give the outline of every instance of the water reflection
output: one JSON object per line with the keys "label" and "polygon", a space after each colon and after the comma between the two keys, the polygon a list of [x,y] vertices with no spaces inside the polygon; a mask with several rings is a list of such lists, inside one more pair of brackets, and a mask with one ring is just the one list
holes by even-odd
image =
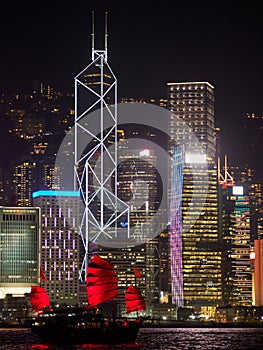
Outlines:
{"label": "water reflection", "polygon": [[262,349],[263,341],[263,328],[245,328],[241,329],[225,328],[177,328],[161,328],[147,329],[140,330],[137,340],[135,344],[122,344],[112,345],[90,344],[73,345],[69,346],[63,345],[55,345],[42,343],[36,336],[31,333],[30,329],[0,329],[0,350],[44,350],[48,349],[59,350],[95,349],[108,350],[163,350],[235,350],[257,350]]}

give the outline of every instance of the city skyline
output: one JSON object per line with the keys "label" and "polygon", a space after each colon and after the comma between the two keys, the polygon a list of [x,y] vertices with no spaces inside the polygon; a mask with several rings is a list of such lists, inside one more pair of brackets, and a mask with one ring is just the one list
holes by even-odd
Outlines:
{"label": "city skyline", "polygon": [[[157,50],[153,60],[149,53],[139,52],[133,57],[122,59],[121,53],[127,56],[126,46],[114,48],[113,54],[104,47],[98,47],[95,34],[95,50],[89,42],[92,54],[76,78],[75,93],[65,95],[68,85],[66,76],[61,78],[60,72],[65,68],[62,62],[57,75],[48,50],[41,56],[42,63],[50,66],[50,71],[43,70],[44,80],[26,96],[26,82],[13,94],[2,94],[0,101],[0,118],[2,122],[0,164],[0,201],[15,211],[11,216],[3,215],[2,221],[6,227],[15,220],[22,221],[23,216],[18,218],[19,207],[33,205],[41,210],[41,254],[39,265],[51,282],[49,288],[54,303],[59,298],[64,301],[68,292],[72,295],[82,294],[81,285],[70,282],[80,276],[81,283],[86,280],[89,253],[98,251],[111,259],[123,259],[123,269],[119,270],[120,284],[128,284],[132,265],[137,264],[132,239],[138,238],[138,251],[145,281],[145,299],[152,311],[160,313],[159,303],[165,302],[193,308],[193,312],[214,319],[219,307],[255,305],[256,294],[263,294],[256,287],[259,283],[257,265],[260,257],[255,255],[255,271],[251,259],[251,253],[256,251],[254,241],[262,239],[262,186],[263,177],[254,177],[252,169],[245,169],[245,164],[256,165],[262,142],[263,121],[260,112],[250,111],[250,117],[242,113],[231,120],[227,113],[219,123],[216,117],[217,86],[225,79],[214,78],[217,82],[203,76],[201,66],[206,63],[208,76],[212,72],[207,62],[215,44],[211,39],[217,29],[202,22],[189,41],[195,63],[205,58],[196,75],[182,71],[183,80],[174,78],[173,50],[166,55],[169,80],[164,82],[165,92],[154,86],[157,79],[164,79],[166,72],[154,67],[164,49]],[[244,87],[233,79],[234,75],[226,77],[232,82],[225,92],[235,113],[247,106],[239,93]],[[235,183],[227,183],[228,172],[225,166],[223,185],[218,179],[218,167],[219,144],[229,157]],[[59,20],[53,19],[50,23],[51,31],[45,31],[45,37],[59,36],[54,28],[63,29],[62,23],[72,5],[65,5],[66,9],[61,10]],[[196,6],[189,9],[193,20],[196,13],[207,20],[208,8],[204,12]],[[179,41],[194,33],[194,22],[188,21],[190,26],[180,29],[185,32]],[[141,33],[140,22],[143,14],[155,12],[144,5],[140,10],[137,32]],[[29,64],[23,79],[27,79],[40,68]],[[17,163],[12,158],[11,147],[22,153],[21,161]],[[104,35],[104,7],[98,23],[102,29],[97,32]],[[42,15],[33,20],[44,30],[40,20],[49,12],[44,9]],[[139,35],[137,50],[142,45],[152,48]],[[152,219],[160,208],[161,217],[156,226]],[[124,31],[114,43],[126,43]],[[10,172],[5,170],[2,153],[6,155]],[[73,19],[80,9],[77,5],[68,17]],[[86,208],[81,210],[76,189]],[[13,88],[23,76],[17,73]],[[75,198],[65,199],[74,188]],[[160,108],[158,98],[164,98],[164,108]],[[32,34],[32,41],[41,42],[41,38]],[[62,206],[57,206],[56,197],[62,197]],[[97,54],[101,60],[93,60],[91,70],[88,65]],[[148,20],[143,27],[151,35]],[[120,83],[118,98],[115,74]],[[61,48],[64,44],[62,38],[55,46]],[[76,65],[84,58],[75,55]],[[167,160],[163,170],[159,160]],[[107,56],[112,64],[113,72],[108,66]],[[144,103],[126,103],[137,99]],[[155,144],[163,149],[155,153]],[[166,205],[161,207],[160,193]],[[75,167],[75,181],[70,181]],[[133,75],[125,80],[129,69]],[[141,96],[135,95],[141,91],[148,94]],[[140,143],[141,138],[153,143]],[[125,90],[127,98],[120,100]],[[165,19],[173,16],[165,12]],[[148,90],[146,80],[153,87]],[[134,144],[125,142],[131,139],[135,140]],[[262,166],[259,159],[257,171]],[[73,36],[80,38],[76,30]],[[135,45],[137,41],[131,41],[129,45]],[[201,51],[207,43],[207,51]],[[57,51],[53,59],[60,57]],[[160,147],[162,136],[165,142]],[[163,126],[167,120],[167,131]],[[14,26],[13,33],[19,33]],[[149,99],[156,96],[156,102]],[[92,114],[93,109],[100,116]],[[151,76],[146,72],[151,68]],[[8,262],[2,258],[1,264]],[[255,90],[260,93],[258,84]],[[135,64],[139,59],[140,67]],[[230,94],[231,88],[236,94]]]}
{"label": "city skyline", "polygon": [[[215,87],[215,114],[216,125],[222,129],[223,152],[228,154],[230,163],[235,164],[236,158],[242,163],[242,158],[240,154],[244,153],[244,163],[251,161],[251,155],[246,146],[239,148],[240,132],[243,132],[243,116],[247,113],[255,113],[261,115],[262,111],[260,91],[260,82],[262,74],[261,60],[262,54],[261,41],[260,14],[251,6],[228,4],[228,6],[213,4],[213,8],[208,2],[180,4],[169,1],[154,6],[146,3],[133,2],[125,5],[119,2],[101,1],[99,5],[94,1],[78,1],[65,4],[59,1],[54,4],[47,2],[39,8],[25,3],[7,4],[2,5],[4,18],[1,24],[2,38],[2,50],[0,70],[1,77],[0,90],[3,93],[11,91],[15,93],[31,91],[33,80],[40,80],[61,91],[73,91],[74,76],[91,61],[91,12],[95,11],[95,46],[103,49],[104,13],[108,10],[108,41],[109,61],[118,78],[118,97],[166,98],[167,94],[167,83],[183,81],[207,81]],[[254,161],[261,167],[260,161],[253,154]]]}

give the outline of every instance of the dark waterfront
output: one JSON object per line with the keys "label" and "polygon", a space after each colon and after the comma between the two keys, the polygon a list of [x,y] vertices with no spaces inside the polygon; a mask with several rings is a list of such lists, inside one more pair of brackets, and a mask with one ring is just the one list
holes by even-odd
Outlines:
{"label": "dark waterfront", "polygon": [[135,344],[110,345],[88,344],[69,346],[48,345],[40,341],[31,333],[30,329],[0,329],[0,350],[14,350],[18,349],[29,350],[33,349],[37,350],[52,349],[106,349],[110,350],[117,349],[121,350],[128,349],[138,349],[153,350],[157,349],[170,350],[192,350],[196,349],[211,350],[217,349],[234,350],[249,350],[262,349],[263,343],[263,328],[171,328],[142,328],[138,336]]}

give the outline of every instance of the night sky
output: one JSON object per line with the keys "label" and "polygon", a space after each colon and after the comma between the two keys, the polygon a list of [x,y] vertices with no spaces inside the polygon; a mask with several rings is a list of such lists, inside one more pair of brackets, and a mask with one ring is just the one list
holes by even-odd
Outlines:
{"label": "night sky", "polygon": [[43,2],[10,1],[0,5],[1,18],[0,23],[1,36],[0,73],[0,92],[23,92],[31,90],[33,80],[40,80],[62,91],[73,91],[75,77],[91,60],[91,11],[95,10],[95,40],[97,49],[103,49],[104,12],[108,10],[108,25],[109,37],[108,44],[109,62],[118,79],[118,97],[166,97],[166,83],[182,81],[208,81],[215,87],[216,109],[216,125],[222,128],[224,135],[223,141],[225,150],[233,157],[240,155],[238,128],[245,113],[263,114],[262,86],[263,82],[263,15],[254,0],[244,4],[238,1],[225,2],[221,1],[96,1],[78,0],[72,1],[48,0]]}

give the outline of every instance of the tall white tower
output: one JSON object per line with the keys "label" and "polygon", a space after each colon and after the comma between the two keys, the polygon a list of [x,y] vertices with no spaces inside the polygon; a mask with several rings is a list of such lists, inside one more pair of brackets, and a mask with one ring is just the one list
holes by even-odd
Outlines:
{"label": "tall white tower", "polygon": [[[117,241],[121,239],[129,238],[129,206],[117,197],[117,80],[108,63],[107,44],[107,12],[105,16],[105,46],[103,50],[94,50],[94,13],[92,13],[92,62],[75,77],[75,163],[74,167],[75,179],[75,190],[79,190],[84,206],[80,221],[80,231],[85,251],[84,257],[80,272],[80,277],[86,276],[87,265],[88,261],[89,243],[96,243],[103,246],[112,246],[116,247]],[[126,222],[125,227],[119,227],[120,222]]]}

